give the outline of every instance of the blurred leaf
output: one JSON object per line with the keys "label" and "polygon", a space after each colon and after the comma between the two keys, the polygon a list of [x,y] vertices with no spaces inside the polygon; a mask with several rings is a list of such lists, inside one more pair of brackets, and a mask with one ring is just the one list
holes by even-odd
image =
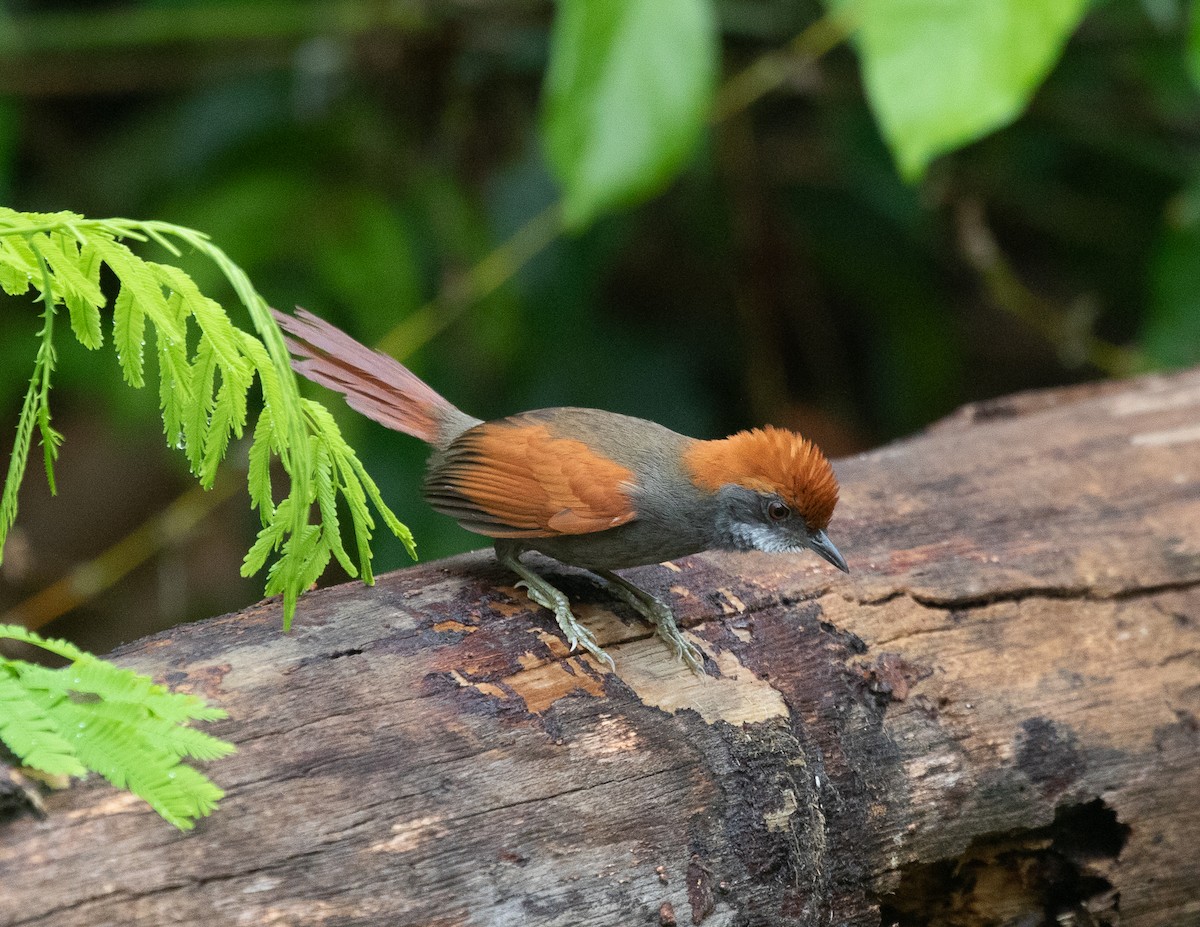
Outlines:
{"label": "blurred leaf", "polygon": [[1143,350],[1155,365],[1166,367],[1181,367],[1200,362],[1200,187],[1194,187],[1178,198],[1168,211],[1167,222],[1151,266],[1150,300],[1141,335]]}
{"label": "blurred leaf", "polygon": [[1186,60],[1193,82],[1200,88],[1200,0],[1192,0],[1189,11],[1189,19],[1187,39]]}
{"label": "blurred leaf", "polygon": [[718,58],[718,35],[710,0],[560,0],[552,34],[551,55],[546,77],[542,128],[549,159],[564,190],[564,216],[569,226],[578,230],[608,210],[635,203],[661,190],[680,169],[694,147],[706,119],[713,94]]}
{"label": "blurred leaf", "polygon": [[1016,118],[1056,62],[1065,43],[1087,9],[1088,0],[959,0],[835,0],[834,5],[851,9],[859,22],[858,46],[868,97],[902,175],[909,181],[918,180],[934,157],[974,140]]}
{"label": "blurred leaf", "polygon": [[1184,12],[1181,0],[1141,0],[1140,5],[1144,14],[1160,32],[1167,33],[1175,31],[1183,19]]}

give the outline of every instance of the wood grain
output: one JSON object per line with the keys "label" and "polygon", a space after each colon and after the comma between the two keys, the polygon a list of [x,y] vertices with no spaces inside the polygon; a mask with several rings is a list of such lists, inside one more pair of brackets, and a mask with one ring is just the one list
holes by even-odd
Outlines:
{"label": "wood grain", "polygon": [[229,793],[219,812],[188,835],[176,834],[136,800],[93,781],[46,799],[47,818],[19,815],[0,827],[0,923],[8,925],[598,925],[1004,924],[1151,925],[1200,924],[1200,371],[1086,392],[1043,394],[971,409],[922,435],[836,464],[843,498],[830,529],[854,570],[847,578],[809,556],[704,555],[630,574],[676,603],[678,616],[711,656],[710,678],[693,678],[633,617],[582,574],[544,563],[616,660],[615,674],[564,650],[549,614],[531,608],[487,553],[468,555],[305,596],[292,634],[281,634],[277,602],[144,639],[118,652],[119,661],[220,703],[233,717],[212,728],[240,748],[210,771]]}

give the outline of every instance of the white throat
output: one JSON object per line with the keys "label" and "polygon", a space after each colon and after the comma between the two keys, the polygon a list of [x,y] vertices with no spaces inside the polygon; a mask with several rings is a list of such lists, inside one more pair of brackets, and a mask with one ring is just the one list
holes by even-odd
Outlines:
{"label": "white throat", "polygon": [[750,549],[774,553],[796,552],[804,549],[803,545],[797,543],[782,532],[776,531],[765,525],[741,522],[735,522],[730,529],[742,549]]}

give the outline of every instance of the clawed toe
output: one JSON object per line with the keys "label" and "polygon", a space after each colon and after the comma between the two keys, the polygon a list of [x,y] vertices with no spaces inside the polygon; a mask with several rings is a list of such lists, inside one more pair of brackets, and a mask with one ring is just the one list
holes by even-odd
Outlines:
{"label": "clawed toe", "polygon": [[572,654],[581,648],[615,671],[615,661],[597,644],[594,632],[579,623],[572,612],[568,601],[564,595],[544,580],[528,571],[522,564],[509,562],[508,566],[523,577],[517,584],[515,588],[523,588],[534,603],[548,609],[553,613]]}
{"label": "clawed toe", "polygon": [[700,650],[685,637],[676,624],[673,613],[668,605],[612,571],[596,571],[611,591],[635,610],[654,626],[657,634],[670,648],[676,658],[681,660],[695,673],[704,675],[704,657]]}

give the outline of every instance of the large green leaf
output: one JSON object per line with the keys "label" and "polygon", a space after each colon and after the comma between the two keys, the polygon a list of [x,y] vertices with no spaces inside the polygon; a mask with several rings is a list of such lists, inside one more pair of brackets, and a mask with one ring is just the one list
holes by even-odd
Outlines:
{"label": "large green leaf", "polygon": [[552,34],[551,57],[546,78],[542,127],[549,160],[564,190],[564,216],[569,227],[582,227],[606,211],[637,202],[661,190],[681,168],[695,146],[709,112],[717,68],[719,35],[709,0],[560,0]]}
{"label": "large green leaf", "polygon": [[1089,0],[838,0],[833,5],[845,8],[859,23],[858,45],[869,100],[902,175],[909,180],[918,179],[935,156],[974,140],[1016,118],[1056,62],[1065,43],[1085,13]]}

